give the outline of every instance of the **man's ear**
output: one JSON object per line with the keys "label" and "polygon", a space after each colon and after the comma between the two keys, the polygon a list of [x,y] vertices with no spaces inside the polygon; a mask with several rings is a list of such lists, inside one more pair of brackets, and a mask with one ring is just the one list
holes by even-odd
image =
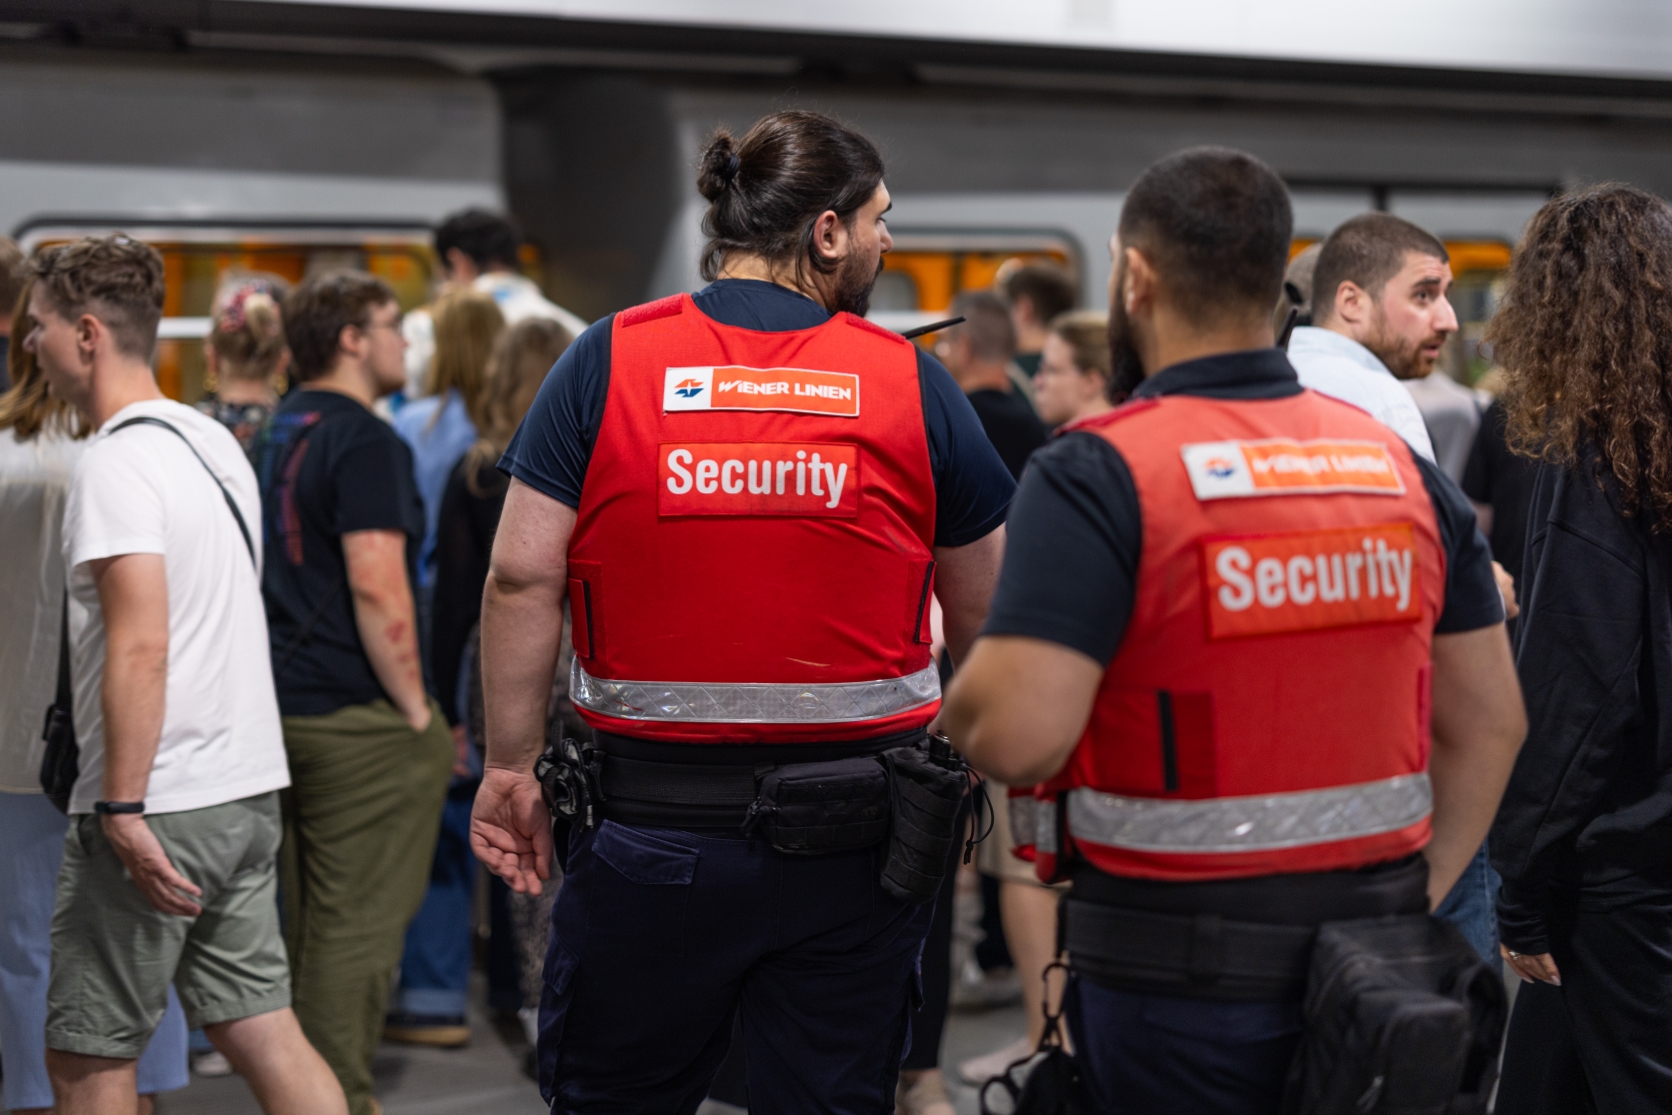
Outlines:
{"label": "man's ear", "polygon": [[76,333],[78,348],[85,356],[91,356],[108,336],[108,330],[103,322],[91,314],[84,313],[76,319]]}
{"label": "man's ear", "polygon": [[345,355],[358,360],[364,356],[365,342],[365,332],[356,325],[350,324],[344,326],[339,332],[337,350],[340,355]]}
{"label": "man's ear", "polygon": [[830,260],[838,260],[846,253],[849,236],[849,229],[841,217],[832,210],[826,210],[815,219],[811,244],[813,252]]}
{"label": "man's ear", "polygon": [[1124,289],[1117,295],[1124,300],[1124,308],[1129,317],[1142,315],[1152,309],[1159,293],[1159,278],[1152,264],[1137,247],[1126,247],[1123,251],[1125,263],[1125,278]]}
{"label": "man's ear", "polygon": [[1371,298],[1365,290],[1350,280],[1342,280],[1335,293],[1332,317],[1346,324],[1359,325],[1368,321],[1371,311]]}

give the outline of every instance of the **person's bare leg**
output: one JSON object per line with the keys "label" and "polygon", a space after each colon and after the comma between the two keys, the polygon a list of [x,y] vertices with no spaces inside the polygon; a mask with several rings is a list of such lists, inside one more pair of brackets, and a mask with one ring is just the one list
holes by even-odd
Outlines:
{"label": "person's bare leg", "polygon": [[46,1052],[46,1063],[55,1098],[55,1109],[58,1115],[139,1115],[139,1099],[136,1088],[136,1059],[118,1059],[84,1055],[48,1048]]}
{"label": "person's bare leg", "polygon": [[292,1010],[286,1008],[242,1019],[205,1026],[204,1033],[248,1083],[266,1115],[347,1115],[348,1109],[343,1090],[326,1062],[306,1039]]}
{"label": "person's bare leg", "polygon": [[[138,1099],[138,1115],[153,1115],[155,1107],[154,1096],[150,1094],[141,1094]],[[11,1109],[10,1115],[54,1115],[56,1108],[38,1108],[24,1109]]]}
{"label": "person's bare leg", "polygon": [[[1044,1031],[1043,972],[1056,956],[1058,892],[1048,888],[1020,881],[1006,879],[1001,882],[1000,905],[1004,933],[1020,980],[1028,1022],[1028,1038],[1030,1045],[1037,1045]],[[1058,1008],[1061,992],[1060,980],[1052,980],[1052,1010]]]}

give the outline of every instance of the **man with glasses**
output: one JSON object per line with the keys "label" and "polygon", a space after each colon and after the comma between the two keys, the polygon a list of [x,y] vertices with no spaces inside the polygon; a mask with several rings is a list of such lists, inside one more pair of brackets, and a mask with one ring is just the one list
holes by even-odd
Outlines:
{"label": "man with glasses", "polygon": [[408,447],[371,409],[376,400],[402,387],[404,343],[395,293],[367,273],[341,272],[309,279],[285,299],[284,326],[299,387],[277,411],[253,451],[262,495],[266,556],[263,586],[271,637],[272,663],[293,783],[283,798],[285,838],[281,853],[282,889],[297,1016],[344,1086],[352,1115],[378,1111],[371,1092],[371,1059],[380,1035],[391,973],[400,958],[404,930],[425,894],[454,748],[443,716],[423,687],[414,616],[414,562],[425,524]]}

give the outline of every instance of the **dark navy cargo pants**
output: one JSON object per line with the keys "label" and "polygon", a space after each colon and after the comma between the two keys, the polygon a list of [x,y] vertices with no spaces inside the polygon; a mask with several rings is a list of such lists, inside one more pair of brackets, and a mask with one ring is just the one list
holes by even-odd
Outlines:
{"label": "dark navy cargo pants", "polygon": [[765,841],[606,823],[571,837],[568,867],[553,913],[553,930],[545,967],[538,1048],[541,1089],[555,1115],[615,1112],[694,1113],[728,1050],[735,1015],[740,1012],[751,1108],[780,1115],[874,1115],[893,1111],[897,1074],[910,1040],[910,1019],[917,1002],[918,965],[934,904],[907,905],[886,896],[878,884],[876,851],[798,858],[774,852]]}
{"label": "dark navy cargo pants", "polygon": [[1142,994],[1108,988],[1074,976],[1065,995],[1064,1009],[1093,1110],[1102,1115],[1271,1115],[1278,1113],[1287,1072],[1302,1031],[1302,1011],[1299,1002],[1243,1002]]}

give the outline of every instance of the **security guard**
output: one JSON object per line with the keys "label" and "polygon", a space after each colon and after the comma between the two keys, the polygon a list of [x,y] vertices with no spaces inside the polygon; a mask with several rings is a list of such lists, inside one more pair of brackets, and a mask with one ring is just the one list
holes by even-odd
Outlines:
{"label": "security guard", "polygon": [[1446,477],[1363,411],[1303,389],[1273,338],[1269,309],[1279,292],[1293,224],[1284,184],[1260,161],[1237,151],[1200,147],[1155,163],[1128,193],[1113,247],[1111,338],[1117,370],[1138,385],[1129,404],[1076,425],[1035,456],[1013,506],[1005,563],[989,620],[949,696],[944,724],[975,765],[1009,784],[1040,783],[1036,858],[1043,877],[1073,879],[1065,930],[1072,974],[1064,1009],[1097,1111],[1275,1112],[1301,1025],[1300,999],[1314,927],[1326,921],[1428,911],[1457,880],[1487,829],[1525,729],[1491,564],[1469,505]]}
{"label": "security guard", "polygon": [[597,752],[566,749],[559,768],[576,809],[549,946],[538,1045],[541,1086],[554,1111],[692,1112],[707,1092],[741,1016],[752,1103],[777,1113],[892,1111],[896,1073],[909,1041],[918,959],[933,907],[902,900],[878,884],[888,798],[865,798],[861,822],[791,823],[797,809],[847,808],[820,796],[846,785],[861,797],[884,784],[873,756],[917,748],[940,705],[938,674],[929,652],[930,594],[942,601],[949,649],[960,658],[980,626],[997,572],[1012,482],[949,373],[908,341],[862,318],[889,239],[882,161],[868,139],[823,115],[787,111],[761,119],[740,141],[720,132],[703,157],[698,186],[709,202],[704,290],[628,309],[589,328],[556,365],[501,464],[513,478],[495,546],[481,626],[489,756],[472,826],[476,854],[522,893],[550,878],[550,817],[532,770],[541,748],[565,602],[573,625],[572,701],[595,731]]}

